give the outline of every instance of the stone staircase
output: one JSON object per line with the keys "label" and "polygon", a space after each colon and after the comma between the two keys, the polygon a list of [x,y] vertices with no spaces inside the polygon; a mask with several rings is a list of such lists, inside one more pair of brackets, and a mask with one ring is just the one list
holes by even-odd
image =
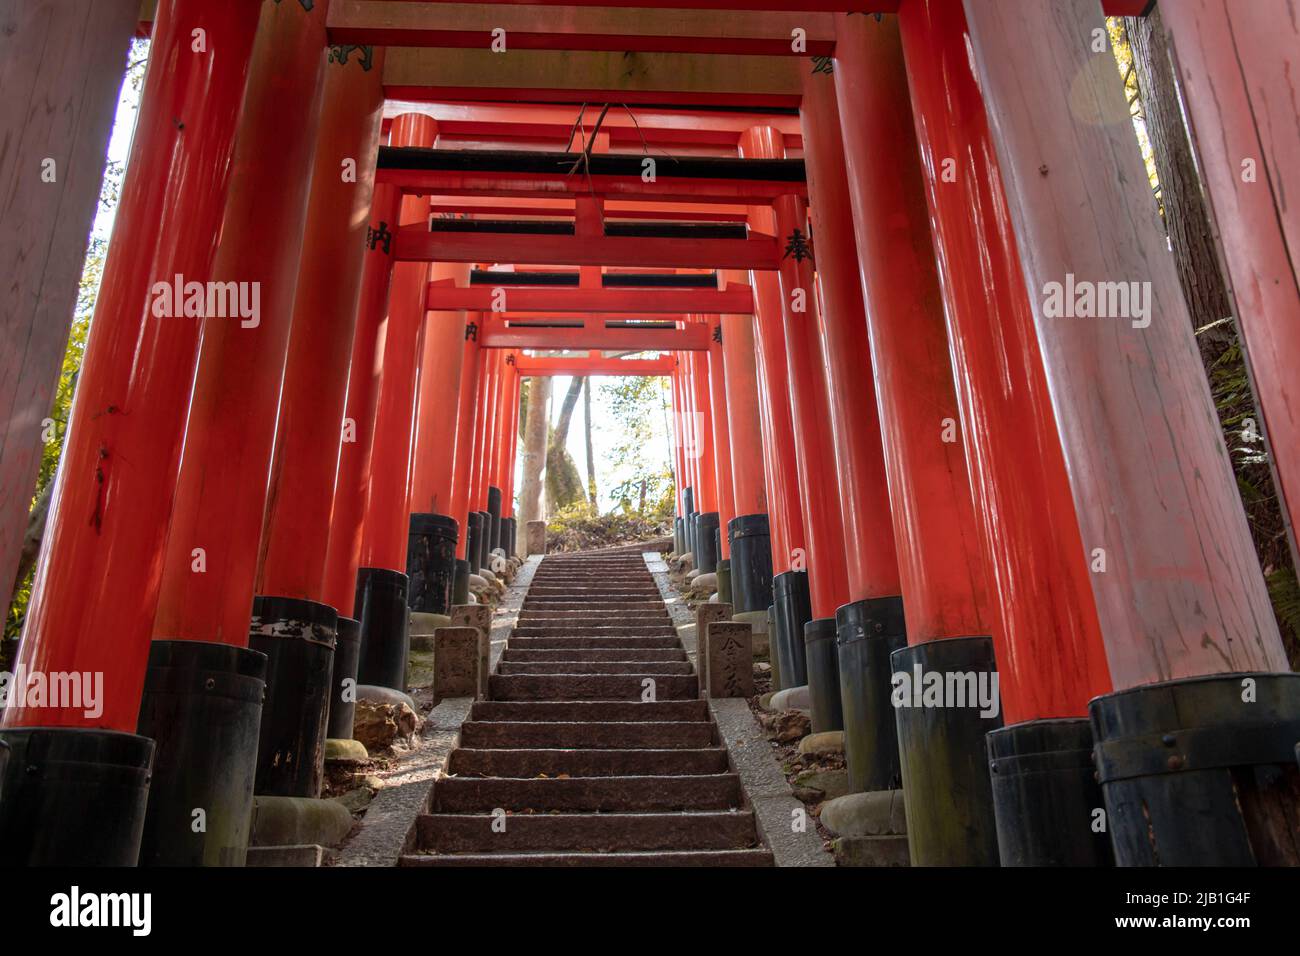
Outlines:
{"label": "stone staircase", "polygon": [[[415,850],[400,859],[403,866],[531,865],[536,866],[772,866],[772,852],[761,845],[754,819],[699,690],[697,677],[680,644],[655,583],[638,551],[611,551],[546,556],[535,573],[517,624],[491,682],[491,701],[474,703],[448,764],[448,775],[434,783],[430,812],[419,817]],[[647,678],[653,681],[654,700],[643,700]]]}

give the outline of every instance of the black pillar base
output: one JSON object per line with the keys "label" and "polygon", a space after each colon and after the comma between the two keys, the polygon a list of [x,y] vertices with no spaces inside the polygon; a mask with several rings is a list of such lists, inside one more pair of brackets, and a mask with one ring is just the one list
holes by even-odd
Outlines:
{"label": "black pillar base", "polygon": [[408,591],[408,605],[412,611],[446,615],[450,614],[455,573],[455,558],[458,536],[458,523],[451,517],[439,514],[418,513],[410,515],[407,561]]}
{"label": "black pillar base", "polygon": [[457,559],[455,563],[455,575],[453,581],[453,590],[452,605],[465,605],[469,603],[469,585],[470,565],[467,560]]}
{"label": "black pillar base", "polygon": [[685,544],[683,530],[683,519],[675,516],[673,536],[674,541],[673,548],[673,553],[679,556],[685,553]]}
{"label": "black pillar base", "polygon": [[507,557],[517,556],[518,552],[517,545],[517,519],[513,516],[507,519],[503,519],[507,522],[507,542],[506,547]]}
{"label": "black pillar base", "polygon": [[731,556],[733,606],[737,613],[760,611],[773,605],[773,575],[769,520],[766,513],[736,516],[727,523]]}
{"label": "black pillar base", "polygon": [[685,511],[683,515],[683,528],[685,540],[686,553],[695,553],[694,528],[693,524],[695,512],[694,488],[688,487],[684,489],[683,498]]}
{"label": "black pillar base", "polygon": [[357,676],[358,684],[380,686],[405,691],[407,662],[409,650],[409,615],[407,605],[408,578],[404,573],[381,568],[360,568],[355,605],[361,625],[361,641]]}
{"label": "black pillar base", "polygon": [[[139,861],[144,866],[244,866],[247,853],[268,660],[260,651],[225,644],[179,640],[154,640],[151,646],[137,732],[155,740],[153,771]],[[196,832],[196,810],[202,810],[202,828]]]}
{"label": "black pillar base", "polygon": [[809,692],[811,704],[811,726],[814,733],[842,730],[844,725],[840,697],[840,682],[838,658],[836,621],[832,618],[812,619],[805,624],[804,635]]}
{"label": "black pillar base", "polygon": [[[984,735],[1002,726],[1000,701],[995,698],[996,715],[982,717],[978,699],[961,701],[949,698],[946,689],[955,684],[970,692],[982,673],[988,687],[996,670],[991,637],[979,636],[930,641],[900,649],[891,655],[894,687],[891,700],[894,705],[907,816],[910,857],[914,866],[996,866],[1000,863]],[[924,675],[939,674],[941,693],[926,703]],[[918,668],[923,676],[919,688],[914,689]],[[973,677],[970,681],[952,680],[948,675]]]}
{"label": "black pillar base", "polygon": [[695,539],[696,543],[695,566],[701,573],[715,573],[718,556],[716,530],[717,532],[719,517],[717,512],[700,513],[695,520]]}
{"label": "black pillar base", "polygon": [[482,548],[482,539],[485,531],[482,513],[478,512],[469,512],[467,516],[467,530],[466,557],[471,575],[478,572],[480,566],[479,561]]}
{"label": "black pillar base", "polygon": [[807,571],[790,571],[776,575],[773,579],[775,618],[775,629],[769,635],[772,658],[778,659],[783,689],[806,685],[808,681],[804,635],[804,627],[812,618]]}
{"label": "black pillar base", "polygon": [[838,608],[836,616],[841,703],[844,726],[844,744],[850,791],[856,792],[896,790],[902,786],[895,716],[890,702],[891,688],[890,653],[907,646],[902,599],[898,595],[852,602]]}
{"label": "black pillar base", "polygon": [[1300,774],[1294,749],[1300,737],[1300,674],[1254,672],[1221,674],[1149,684],[1097,697],[1088,704],[1096,758],[1116,863],[1121,866],[1300,866],[1294,826],[1300,815]]}
{"label": "black pillar base", "polygon": [[486,510],[490,517],[489,544],[489,552],[502,547],[502,538],[501,534],[502,528],[502,493],[500,489],[494,486],[489,486],[487,493],[487,506]]}
{"label": "black pillar base", "polygon": [[986,737],[1000,859],[1002,866],[1113,866],[1113,856],[1106,827],[1098,825],[1098,812],[1102,806],[1102,794],[1092,764],[1092,736],[1087,718],[1037,719],[992,730]]}
{"label": "black pillar base", "polygon": [[478,548],[475,559],[478,563],[475,572],[481,569],[490,569],[491,557],[491,536],[492,524],[491,515],[486,511],[479,511],[482,530],[478,542]]}
{"label": "black pillar base", "polygon": [[335,739],[352,739],[356,702],[355,692],[360,654],[361,626],[359,620],[339,617],[331,682],[332,686],[328,712],[327,737]]}
{"label": "black pillar base", "polygon": [[776,612],[774,606],[768,606],[767,611],[767,618],[769,645],[769,658],[771,670],[771,689],[774,693],[787,688],[780,667],[780,657],[776,652]]}
{"label": "black pillar base", "polygon": [[323,782],[328,703],[332,688],[332,669],[337,630],[337,613],[334,608],[317,602],[285,597],[259,595],[254,598],[249,647],[267,655],[266,695],[260,730],[255,793],[270,796],[319,797]]}
{"label": "black pillar base", "polygon": [[731,583],[730,559],[718,559],[716,571],[718,580],[717,590],[719,601],[726,604],[732,604],[733,593]]}
{"label": "black pillar base", "polygon": [[150,738],[117,731],[61,727],[14,727],[0,730],[0,738],[9,748],[9,758],[0,786],[0,866],[136,866],[146,817],[154,743]]}

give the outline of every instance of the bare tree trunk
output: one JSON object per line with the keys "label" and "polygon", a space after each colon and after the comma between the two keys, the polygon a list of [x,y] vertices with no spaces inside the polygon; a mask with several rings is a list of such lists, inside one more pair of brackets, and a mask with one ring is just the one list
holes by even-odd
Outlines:
{"label": "bare tree trunk", "polygon": [[16,575],[11,587],[11,603],[36,561],[47,522],[55,481],[53,475],[35,500],[30,512],[22,543]]}
{"label": "bare tree trunk", "polygon": [[529,382],[527,416],[524,436],[523,465],[523,478],[519,512],[520,523],[526,528],[529,521],[545,519],[542,498],[544,483],[544,471],[547,455],[548,413],[551,394],[551,378],[546,376],[532,377]]}
{"label": "bare tree trunk", "polygon": [[559,416],[554,428],[553,441],[556,447],[565,448],[567,441],[567,436],[578,400],[583,390],[585,377],[573,377],[571,381],[567,392],[563,400]]}
{"label": "bare tree trunk", "polygon": [[593,449],[593,440],[591,410],[591,387],[590,380],[587,380],[584,390],[584,420],[588,494],[593,511],[599,511],[598,492]]}
{"label": "bare tree trunk", "polygon": [[1145,18],[1124,18],[1135,69],[1142,112],[1151,145],[1159,181],[1160,203],[1180,283],[1194,326],[1202,331],[1197,335],[1203,356],[1211,362],[1236,337],[1232,301],[1227,290],[1192,148],[1182,114],[1180,94],[1171,63],[1167,36],[1158,8]]}

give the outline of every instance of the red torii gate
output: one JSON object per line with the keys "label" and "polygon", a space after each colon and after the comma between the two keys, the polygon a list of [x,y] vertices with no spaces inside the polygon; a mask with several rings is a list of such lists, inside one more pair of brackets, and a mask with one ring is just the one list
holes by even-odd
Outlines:
{"label": "red torii gate", "polygon": [[[488,72],[483,10],[449,3],[465,30],[429,30],[429,5],[311,4],[164,0],[153,35],[159,70],[151,70],[18,664],[39,671],[104,670],[105,713],[94,719],[48,707],[9,707],[5,738],[73,740],[37,725],[76,726],[142,764],[150,746],[133,735],[147,671],[181,662],[256,681],[243,624],[259,561],[312,537],[329,541],[324,576],[259,609],[255,629],[338,629],[361,552],[377,562],[362,585],[361,626],[401,629],[408,604],[392,585],[406,570],[406,541],[441,557],[462,517],[507,508],[521,366],[546,370],[498,337],[542,332],[505,317],[480,318],[481,342],[454,300],[430,311],[430,261],[461,288],[466,264],[578,265],[580,300],[593,305],[602,266],[749,270],[756,348],[731,352],[730,315],[713,350],[711,310],[673,309],[673,347],[675,408],[709,423],[689,438],[706,456],[677,462],[704,505],[744,518],[734,440],[714,425],[725,403],[730,435],[760,433],[768,446],[763,472],[779,571],[810,578],[815,606],[799,609],[796,585],[775,596],[792,664],[807,636],[818,721],[830,719],[840,690],[879,701],[892,667],[1002,674],[1008,728],[988,734],[997,758],[1033,746],[1073,755],[1059,780],[1071,799],[1018,803],[982,773],[987,719],[953,711],[942,747],[909,714],[848,728],[851,768],[890,788],[901,752],[915,862],[1026,862],[1025,853],[1096,863],[1098,841],[1068,814],[1101,801],[1084,758],[1095,745],[1119,862],[1199,862],[1189,828],[1212,828],[1217,862],[1271,861],[1270,822],[1212,775],[1177,775],[1186,741],[1261,729],[1238,705],[1241,675],[1262,687],[1262,712],[1295,722],[1294,692],[1176,287],[1128,130],[1082,122],[1074,78],[1093,75],[1083,37],[1103,28],[1097,3],[921,0],[803,4],[818,72],[777,46],[788,1],[714,0],[654,28],[579,0],[571,13],[483,4],[536,50]],[[1297,508],[1286,384],[1294,362],[1294,213],[1280,201],[1286,134],[1222,115],[1213,89],[1249,106],[1287,93],[1283,65],[1295,62],[1274,4],[1170,16],[1179,37],[1231,27],[1247,50],[1230,63],[1202,53],[1181,62],[1214,204],[1253,225],[1227,230],[1228,265],[1244,294],[1276,311],[1245,323],[1261,400],[1289,509]],[[616,116],[599,149],[543,170],[480,147],[528,138],[524,103],[654,103],[689,175],[661,156],[649,181],[608,147],[637,148],[633,121]],[[340,355],[329,353],[328,401],[310,405],[317,345],[293,332],[296,294],[314,280],[345,303],[329,321],[355,325],[344,415],[363,436],[290,461],[281,419],[327,434],[342,400]],[[273,305],[244,340],[213,317],[197,322],[149,322],[152,278],[214,275],[255,275]],[[1085,271],[1150,284],[1156,315],[1149,329],[1047,316],[1038,291]],[[194,862],[240,853],[255,756],[244,739],[195,785],[231,825],[172,850]],[[746,206],[756,230],[741,238],[610,234],[621,202],[648,204]],[[572,234],[428,231],[432,210],[509,217],[537,198],[573,203]],[[368,218],[365,247],[334,217],[347,204],[308,171],[319,129],[327,132],[315,160],[328,169],[340,142],[355,145]],[[67,827],[60,860],[128,861],[144,803],[137,788],[114,812],[123,832]],[[160,742],[153,787],[162,807],[201,743],[192,711]],[[979,837],[955,836],[925,787],[960,771],[966,801],[956,810]],[[807,150],[807,179],[704,174]],[[324,46],[351,36],[408,43],[364,62],[345,51],[322,67]],[[596,308],[577,327],[543,330],[545,343],[591,335],[596,350],[627,329],[595,326]],[[394,151],[378,151],[384,94],[428,101],[392,121]],[[1267,189],[1239,192],[1237,162],[1243,149],[1270,163]],[[698,10],[757,9],[773,13],[700,34]],[[728,124],[662,104],[748,107],[756,114]],[[1097,104],[1125,110],[1116,76],[1088,88]],[[302,254],[302,222],[329,221],[316,258]],[[208,35],[214,56],[200,68],[184,52],[196,28]],[[344,69],[367,80],[365,106],[339,92]],[[34,388],[11,416],[43,416],[49,393]],[[858,629],[883,641],[830,658],[828,637],[859,644]],[[540,106],[532,127],[553,138],[562,106]],[[504,118],[499,139],[451,97]],[[448,473],[420,473],[430,447],[456,463]],[[1251,753],[1250,764],[1273,768],[1291,758],[1271,748]],[[1176,794],[1173,807],[1147,797],[1153,773]],[[1216,806],[1189,824],[1175,805],[1193,799]],[[638,49],[647,68],[625,79],[621,51]],[[249,531],[270,504],[276,518],[264,543]],[[1164,722],[1172,711],[1197,713],[1209,730]],[[1151,775],[1134,772],[1129,750],[1163,762]],[[948,155],[964,159],[956,183],[937,178]],[[853,547],[888,526],[896,547]],[[106,75],[103,57],[75,62],[89,80]],[[1113,0],[1103,12],[1135,16],[1146,4]],[[300,729],[321,713],[290,699]],[[832,494],[846,501],[847,523],[835,527]],[[715,466],[728,443],[732,489]],[[313,487],[299,498],[281,465]],[[7,853],[28,842],[0,829]],[[39,49],[39,24],[17,39]],[[995,322],[998,348],[977,340]],[[444,117],[457,142],[440,148]],[[24,267],[20,290],[42,286]]]}

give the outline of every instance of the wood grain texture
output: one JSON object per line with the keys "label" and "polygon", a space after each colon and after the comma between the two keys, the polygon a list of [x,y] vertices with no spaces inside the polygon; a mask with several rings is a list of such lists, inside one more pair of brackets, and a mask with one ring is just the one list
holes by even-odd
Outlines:
{"label": "wood grain texture", "polygon": [[[139,6],[137,0],[0,0],[0,201],[0,402],[0,591],[7,596],[15,573],[41,456],[41,422],[49,414],[73,313],[89,232],[94,218],[118,93]],[[53,160],[53,182],[43,181],[46,160]]]}
{"label": "wood grain texture", "polygon": [[[1110,667],[1116,688],[1193,675],[1253,669],[1285,670],[1286,661],[1238,496],[1171,257],[1162,236],[1110,49],[1093,52],[1094,32],[1105,27],[1097,0],[965,0],[975,57],[992,124],[1085,547],[1105,550],[1107,570],[1091,576]],[[1150,325],[1139,329],[1129,319],[1047,318],[1043,290],[1048,282],[1065,282],[1068,272],[1081,281],[1150,283]]]}

